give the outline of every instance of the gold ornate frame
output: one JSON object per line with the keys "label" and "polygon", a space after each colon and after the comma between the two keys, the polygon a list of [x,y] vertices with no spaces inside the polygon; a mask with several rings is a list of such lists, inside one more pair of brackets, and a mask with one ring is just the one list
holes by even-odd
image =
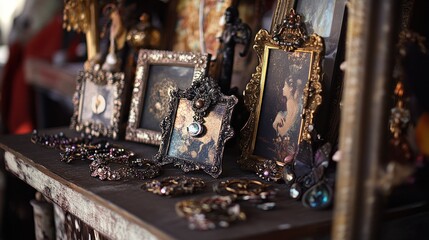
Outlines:
{"label": "gold ornate frame", "polygon": [[[74,113],[71,119],[71,128],[77,131],[82,131],[97,137],[102,136],[110,137],[114,139],[118,138],[120,133],[121,114],[123,106],[124,84],[124,73],[114,73],[98,69],[93,69],[88,71],[81,71],[78,76],[76,90],[73,99],[74,109]],[[92,115],[88,116],[89,112],[86,97],[91,89],[92,88],[102,92],[98,95],[103,101],[104,107],[100,111],[92,109]]]}
{"label": "gold ornate frame", "polygon": [[[308,80],[303,90],[302,96],[303,110],[301,115],[302,119],[301,124],[298,143],[303,140],[310,141],[311,137],[310,133],[313,127],[313,117],[316,110],[322,101],[321,90],[322,92],[321,75],[321,61],[323,54],[324,46],[322,38],[314,33],[308,37],[300,24],[291,25],[290,23],[300,23],[300,17],[292,8],[287,18],[275,27],[272,34],[263,29],[259,31],[255,37],[255,42],[254,49],[257,54],[259,62],[255,72],[246,87],[244,94],[244,101],[247,108],[250,112],[249,119],[241,131],[241,144],[242,153],[238,162],[244,168],[252,170],[257,172],[261,170],[261,165],[266,165],[266,161],[275,161],[254,154],[255,143],[264,95],[264,89],[265,83],[270,79],[266,79],[267,67],[274,63],[268,62],[268,56],[273,49],[285,51],[285,53],[304,52],[311,53],[311,58],[309,69]],[[284,163],[276,161],[276,166],[283,166]]]}
{"label": "gold ornate frame", "polygon": [[[167,72],[169,67],[193,67],[193,75],[189,77],[189,82],[184,83],[186,88],[190,86],[194,80],[201,76],[205,76],[207,73],[210,59],[210,55],[208,54],[185,52],[178,52],[154,50],[141,50],[139,54],[133,91],[128,122],[125,135],[126,140],[141,142],[154,145],[159,145],[161,142],[161,128],[157,131],[152,129],[142,128],[140,126],[144,109],[143,108],[148,107],[144,101],[150,78],[150,66],[164,66]],[[172,88],[177,88],[178,83],[174,82]],[[164,107],[168,107],[168,99],[164,99],[166,103]],[[164,114],[166,116],[166,110]]]}

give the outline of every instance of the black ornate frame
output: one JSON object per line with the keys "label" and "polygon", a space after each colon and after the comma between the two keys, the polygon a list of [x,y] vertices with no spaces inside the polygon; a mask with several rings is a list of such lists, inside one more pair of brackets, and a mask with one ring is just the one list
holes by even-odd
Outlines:
{"label": "black ornate frame", "polygon": [[[234,131],[231,126],[230,122],[233,110],[238,101],[235,96],[226,96],[221,93],[218,85],[211,77],[206,77],[195,81],[189,89],[185,90],[176,90],[171,92],[171,100],[169,104],[169,112],[167,116],[161,123],[162,133],[162,141],[158,152],[154,158],[163,165],[172,163],[176,166],[178,166],[185,172],[197,170],[202,170],[216,179],[222,172],[222,159],[225,142],[234,135]],[[219,129],[216,141],[216,145],[215,154],[212,159],[208,158],[198,158],[197,161],[190,159],[184,159],[169,155],[169,150],[172,145],[172,136],[178,114],[184,114],[189,115],[189,112],[178,112],[179,102],[184,101],[188,102],[193,112],[193,121],[203,124],[207,122],[206,120],[210,117],[215,107],[222,107],[224,112],[221,118]],[[208,127],[214,127],[212,125]]]}

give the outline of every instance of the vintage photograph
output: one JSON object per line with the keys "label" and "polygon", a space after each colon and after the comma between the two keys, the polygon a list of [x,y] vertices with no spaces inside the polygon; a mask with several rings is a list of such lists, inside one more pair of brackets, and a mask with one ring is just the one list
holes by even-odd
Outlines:
{"label": "vintage photograph", "polygon": [[189,88],[194,80],[200,76],[205,76],[208,69],[208,64],[210,57],[208,54],[175,52],[154,50],[141,50],[139,56],[129,116],[126,132],[126,139],[128,140],[146,143],[155,145],[159,145],[161,140],[161,132],[160,123],[165,117],[168,110],[168,104],[170,100],[170,91],[174,89],[185,89]]}
{"label": "vintage photograph", "polygon": [[194,68],[191,66],[179,66],[157,65],[149,65],[149,73],[148,75],[146,89],[143,102],[145,103],[142,112],[138,128],[142,129],[146,129],[159,132],[161,130],[159,124],[166,114],[168,109],[168,103],[170,99],[169,92],[174,89],[186,89],[191,85],[194,72]]}
{"label": "vintage photograph", "polygon": [[304,89],[309,79],[310,68],[312,59],[312,53],[304,51],[287,52],[279,49],[271,48],[266,48],[265,52],[268,56],[268,63],[265,70],[265,79],[261,83],[261,88],[263,88],[263,94],[257,126],[256,136],[254,146],[254,154],[265,158],[283,162],[285,158],[294,156],[299,142],[302,125],[302,121]]}
{"label": "vintage photograph", "polygon": [[98,85],[93,82],[89,81],[83,81],[83,93],[81,101],[82,107],[82,112],[80,120],[82,122],[90,121],[99,122],[107,126],[111,123],[113,108],[113,90],[114,86],[110,85]]}
{"label": "vintage photograph", "polygon": [[341,75],[340,65],[344,60],[345,36],[347,13],[346,4],[347,0],[321,0],[317,1],[309,0],[279,0],[274,14],[272,28],[286,19],[291,7],[300,15],[307,34],[316,34],[322,37],[324,46],[322,67],[323,71],[322,80],[323,88],[322,97],[324,100],[320,106],[318,126],[319,133],[324,136],[331,142],[335,142],[338,140],[340,115],[340,108],[341,94],[343,86]]}
{"label": "vintage photograph", "polygon": [[272,34],[263,28],[256,34],[254,49],[259,57],[259,62],[252,77],[246,86],[244,93],[244,102],[250,111],[248,120],[241,130],[241,145],[242,153],[238,162],[242,167],[261,173],[266,162],[272,162],[280,167],[293,161],[297,151],[298,144],[302,141],[311,141],[311,133],[314,128],[314,120],[315,112],[322,102],[322,70],[321,63],[324,46],[323,39],[317,34],[307,35],[301,20],[301,16],[291,9],[282,24],[276,26]]}
{"label": "vintage photograph", "polygon": [[185,99],[180,99],[175,120],[174,121],[174,126],[171,134],[170,143],[168,150],[168,155],[173,157],[213,166],[215,157],[217,153],[221,124],[226,111],[226,106],[223,104],[217,104],[205,119],[204,127],[206,132],[200,137],[191,137],[188,131],[188,127],[194,122],[192,114],[188,114],[193,111],[191,107],[192,102]]}
{"label": "vintage photograph", "polygon": [[172,91],[172,98],[169,104],[169,111],[166,118],[162,122],[162,141],[158,153],[154,158],[162,165],[172,163],[186,172],[198,170],[202,170],[216,179],[222,172],[222,160],[225,142],[235,134],[230,124],[233,110],[238,101],[237,97],[223,95],[217,82],[212,77],[204,77],[194,82],[191,87],[185,90]]}

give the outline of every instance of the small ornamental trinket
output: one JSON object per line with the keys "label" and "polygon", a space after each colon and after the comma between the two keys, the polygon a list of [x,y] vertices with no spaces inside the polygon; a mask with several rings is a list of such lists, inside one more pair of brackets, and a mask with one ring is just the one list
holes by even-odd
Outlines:
{"label": "small ornamental trinket", "polygon": [[[136,158],[133,154],[125,158],[111,158],[103,156],[104,157],[97,156],[95,160],[91,162],[90,167],[91,176],[98,178],[101,180],[107,180],[114,181],[124,179],[140,179],[140,180],[153,178],[158,176],[160,174],[161,170],[157,164],[145,159]],[[112,163],[116,163],[121,165],[117,169],[113,169],[108,165]]]}
{"label": "small ornamental trinket", "polygon": [[230,226],[233,222],[246,220],[246,214],[241,211],[240,205],[234,202],[235,199],[230,196],[213,196],[200,199],[194,199],[181,201],[176,204],[176,213],[181,217],[187,219],[189,228],[193,230],[210,230],[219,227],[225,228]]}
{"label": "small ornamental trinket", "polygon": [[193,122],[187,126],[187,131],[192,137],[196,137],[200,136],[203,132],[204,130],[204,126],[197,122]]}
{"label": "small ornamental trinket", "polygon": [[281,179],[282,177],[282,173],[281,168],[275,161],[266,159],[256,165],[256,174],[261,178],[268,181],[277,181]]}
{"label": "small ornamental trinket", "polygon": [[141,188],[146,191],[151,192],[158,195],[165,196],[176,196],[186,194],[191,194],[198,191],[202,190],[206,186],[204,181],[200,178],[189,177],[183,176],[173,176],[171,177],[167,177],[159,180],[155,180],[149,181],[143,184]]}
{"label": "small ornamental trinket", "polygon": [[106,108],[106,101],[104,97],[102,95],[98,94],[97,95],[92,97],[91,100],[91,108],[94,114],[100,114],[104,112]]}
{"label": "small ornamental trinket", "polygon": [[269,184],[263,183],[257,180],[241,179],[228,179],[230,180],[220,182],[214,186],[214,191],[222,195],[231,195],[240,200],[255,202],[257,203],[266,202],[273,199],[277,195],[278,189]]}
{"label": "small ornamental trinket", "polygon": [[306,191],[302,197],[302,202],[304,206],[314,209],[322,209],[327,207],[331,204],[333,196],[332,190],[330,186],[324,182],[320,182],[312,187],[308,190]]}

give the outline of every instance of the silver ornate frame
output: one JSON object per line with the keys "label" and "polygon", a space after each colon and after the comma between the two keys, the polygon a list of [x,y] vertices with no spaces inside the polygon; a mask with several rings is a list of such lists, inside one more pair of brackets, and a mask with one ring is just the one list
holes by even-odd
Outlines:
{"label": "silver ornate frame", "polygon": [[[93,69],[88,71],[81,71],[78,76],[77,81],[76,90],[73,97],[74,113],[71,119],[71,123],[70,128],[74,129],[77,131],[82,131],[87,134],[90,134],[97,137],[100,136],[110,137],[116,140],[119,136],[120,132],[121,110],[123,106],[124,82],[124,73],[121,72],[115,73],[110,72],[99,69]],[[105,124],[95,120],[82,120],[83,108],[83,99],[86,89],[86,84],[88,81],[93,82],[97,87],[100,86],[109,85],[113,87],[113,98],[105,100],[113,104],[113,110],[111,116],[107,117],[111,119],[109,124]]]}
{"label": "silver ornate frame", "polygon": [[140,50],[138,60],[134,85],[132,93],[132,97],[129,116],[125,136],[126,140],[141,142],[154,145],[159,145],[161,142],[161,132],[155,131],[149,129],[139,128],[139,123],[140,123],[144,106],[144,99],[147,85],[148,85],[150,65],[157,64],[157,65],[174,66],[194,66],[194,73],[189,85],[200,76],[206,75],[209,65],[210,59],[210,55],[208,54],[185,52],[178,52],[154,50]]}

